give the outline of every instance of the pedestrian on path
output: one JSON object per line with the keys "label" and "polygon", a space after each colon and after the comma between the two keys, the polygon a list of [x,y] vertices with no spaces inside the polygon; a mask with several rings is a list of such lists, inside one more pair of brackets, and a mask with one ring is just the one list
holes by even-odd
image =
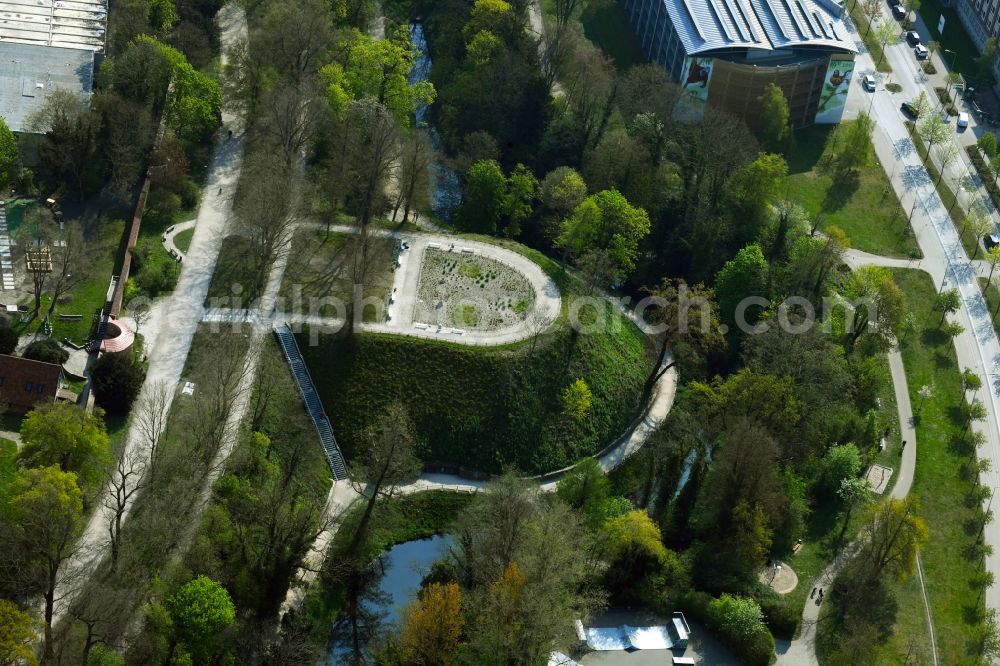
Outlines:
{"label": "pedestrian on path", "polygon": [[901,444],[901,451],[906,449],[905,448],[906,444],[906,440],[903,440]]}

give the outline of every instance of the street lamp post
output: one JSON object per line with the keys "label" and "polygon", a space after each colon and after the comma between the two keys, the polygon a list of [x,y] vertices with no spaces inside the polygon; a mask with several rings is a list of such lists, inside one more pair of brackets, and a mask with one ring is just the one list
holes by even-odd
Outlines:
{"label": "street lamp post", "polygon": [[[950,64],[949,62],[947,77],[948,77],[948,85],[953,88],[955,87],[954,81],[952,77],[954,70],[954,64],[957,53],[956,51],[948,49],[944,49],[944,53],[948,53],[951,54]],[[953,106],[955,101],[952,101]],[[956,90],[957,93],[957,87]]]}

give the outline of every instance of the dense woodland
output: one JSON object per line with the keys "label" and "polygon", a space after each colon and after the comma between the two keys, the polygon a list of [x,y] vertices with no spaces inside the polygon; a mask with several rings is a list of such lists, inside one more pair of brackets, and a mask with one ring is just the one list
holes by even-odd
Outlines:
{"label": "dense woodland", "polygon": [[[802,611],[759,582],[758,573],[774,557],[785,557],[818,518],[869,534],[841,583],[840,626],[876,643],[892,628],[892,579],[912,573],[915,547],[928,535],[912,501],[874,504],[859,474],[893,424],[878,403],[889,387],[884,352],[910,325],[902,292],[884,269],[845,270],[840,254],[850,241],[834,227],[819,235],[804,210],[783,198],[788,107],[776,88],[760,100],[779,121],[756,128],[709,108],[700,119],[684,113],[680,90],[658,66],[640,65],[624,71],[581,34],[576,18],[582,3],[557,0],[544,53],[527,27],[526,0],[388,0],[381,9],[366,0],[252,0],[245,3],[250,39],[235,46],[228,68],[218,71],[217,3],[134,0],[112,6],[108,56],[89,109],[56,98],[44,112],[41,180],[75,198],[128,197],[143,167],[157,167],[150,213],[167,217],[197,201],[198,165],[206,163],[222,100],[247,119],[244,166],[234,205],[249,298],[261,293],[299,218],[355,224],[350,272],[355,284],[366,284],[371,226],[419,215],[464,231],[516,240],[530,248],[568,294],[665,297],[645,315],[668,326],[665,335],[581,338],[563,321],[536,339],[492,357],[464,351],[459,369],[480,375],[434,396],[393,393],[376,369],[418,357],[454,371],[459,352],[367,336],[350,324],[315,353],[337,351],[362,382],[323,385],[364,499],[341,523],[318,593],[277,623],[290,578],[319,530],[328,484],[324,461],[275,349],[268,345],[239,443],[212,485],[206,511],[196,520],[201,484],[210,476],[247,353],[241,335],[219,335],[187,364],[207,398],[175,409],[168,424],[154,421],[155,405],[136,405],[155,444],[154,470],[129,469],[101,445],[53,450],[47,441],[0,455],[0,591],[15,603],[45,595],[51,613],[54,579],[106,479],[150,472],[128,523],[111,527],[113,558],[87,586],[58,633],[46,624],[44,662],[71,664],[315,664],[337,617],[346,624],[355,662],[388,664],[539,664],[570,640],[573,619],[611,604],[687,611],[747,664],[768,664],[776,637],[791,638]],[[457,544],[429,577],[400,627],[381,627],[364,617],[373,559],[392,542],[441,531],[453,533]],[[588,458],[545,495],[518,474],[547,471],[596,452],[641,410],[659,376],[676,363],[683,381],[669,419],[636,459],[606,479]],[[474,498],[401,499],[396,491],[427,463],[463,464],[500,477]],[[852,123],[833,169],[844,179],[872,159],[870,121]],[[0,639],[0,664],[11,654],[25,658],[35,623],[14,603],[0,600],[0,619],[15,629]],[[837,307],[827,323],[793,335],[776,323],[799,324],[831,295],[872,303],[874,322]],[[750,308],[747,319],[770,329],[752,336],[737,328],[736,306],[749,296],[800,299],[793,307]],[[460,197],[443,212],[432,206],[436,162],[459,174]],[[422,23],[433,67],[427,83],[407,79],[417,57],[408,28],[411,19]],[[142,258],[134,289],[154,294],[171,288],[170,269]],[[682,293],[703,298],[708,329],[679,332]],[[586,410],[558,389],[586,374]],[[426,104],[439,146],[414,118]],[[384,40],[368,35],[381,10],[387,17]],[[152,151],[160,118],[167,131]]]}

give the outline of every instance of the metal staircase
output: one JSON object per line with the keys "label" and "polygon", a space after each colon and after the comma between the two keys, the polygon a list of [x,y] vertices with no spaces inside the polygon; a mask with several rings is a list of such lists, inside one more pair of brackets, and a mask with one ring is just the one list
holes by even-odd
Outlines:
{"label": "metal staircase", "polygon": [[342,480],[348,477],[346,465],[317,392],[303,360],[293,333],[287,324],[275,324],[273,330],[285,358],[289,365],[307,410],[315,426],[335,480]]}

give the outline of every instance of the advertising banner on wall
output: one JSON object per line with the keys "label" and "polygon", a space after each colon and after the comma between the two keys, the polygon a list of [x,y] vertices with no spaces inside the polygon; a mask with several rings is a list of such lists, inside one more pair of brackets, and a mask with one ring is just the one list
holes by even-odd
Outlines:
{"label": "advertising banner on wall", "polygon": [[855,64],[853,60],[831,60],[828,66],[820,96],[815,122],[819,124],[835,124],[841,121],[843,114]]}
{"label": "advertising banner on wall", "polygon": [[680,80],[684,94],[677,105],[675,113],[679,119],[690,121],[700,120],[703,115],[705,105],[708,99],[709,89],[714,63],[713,58],[687,57],[685,61]]}

